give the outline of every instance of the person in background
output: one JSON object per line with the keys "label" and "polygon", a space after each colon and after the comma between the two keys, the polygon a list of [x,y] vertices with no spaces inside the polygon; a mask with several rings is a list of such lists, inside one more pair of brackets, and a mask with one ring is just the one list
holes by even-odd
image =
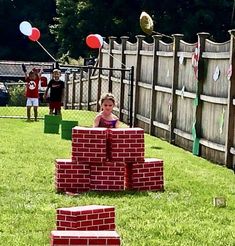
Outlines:
{"label": "person in background", "polygon": [[42,71],[43,71],[43,67],[42,66],[40,70],[33,68],[27,75],[27,70],[25,65],[23,64],[22,63],[22,68],[25,74],[26,90],[26,99],[27,117],[27,121],[31,121],[31,107],[33,107],[34,111],[34,120],[37,121],[38,116],[39,96],[39,83]]}
{"label": "person in background", "polygon": [[61,115],[61,106],[63,105],[64,95],[64,81],[60,80],[61,75],[61,71],[58,69],[54,69],[52,74],[53,78],[49,81],[47,88],[44,95],[44,99],[46,100],[48,96],[48,91],[50,88],[49,105],[49,114]]}
{"label": "person in background", "polygon": [[119,118],[115,115],[113,113],[113,109],[115,105],[115,98],[113,94],[109,93],[106,93],[102,95],[99,102],[101,107],[101,112],[95,117],[93,127],[100,127],[111,128],[115,128],[119,127]]}

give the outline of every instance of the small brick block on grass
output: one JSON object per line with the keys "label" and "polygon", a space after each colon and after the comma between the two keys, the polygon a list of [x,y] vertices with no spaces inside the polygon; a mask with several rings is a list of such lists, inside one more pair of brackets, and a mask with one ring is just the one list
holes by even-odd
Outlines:
{"label": "small brick block on grass", "polygon": [[53,246],[60,246],[64,245],[71,246],[79,246],[77,245],[84,246],[95,246],[99,245],[108,246],[119,246],[121,243],[120,237],[116,231],[63,231],[57,230],[59,231],[52,231],[51,234],[51,241],[50,245]]}
{"label": "small brick block on grass", "polygon": [[65,208],[57,208],[57,216],[56,220],[57,224],[57,230],[84,230],[82,231],[91,230],[115,230],[115,209],[113,206],[92,205],[84,206]]}

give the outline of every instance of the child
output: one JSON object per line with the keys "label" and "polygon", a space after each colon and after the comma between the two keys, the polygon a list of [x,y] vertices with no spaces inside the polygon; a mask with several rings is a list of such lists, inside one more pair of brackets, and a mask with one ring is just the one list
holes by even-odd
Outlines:
{"label": "child", "polygon": [[22,67],[25,74],[26,88],[26,94],[27,102],[26,100],[27,114],[27,121],[30,121],[31,119],[31,108],[33,105],[34,111],[34,118],[36,122],[37,120],[38,113],[39,99],[39,82],[42,71],[42,67],[38,73],[35,68],[33,70],[29,72],[29,75],[27,75],[27,71],[25,66],[23,63]]}
{"label": "child", "polygon": [[114,95],[110,93],[105,93],[107,94],[102,95],[99,102],[101,107],[101,112],[95,117],[93,127],[100,127],[111,128],[115,128],[119,127],[119,120],[117,116],[112,113],[113,109],[115,105],[115,100]]}
{"label": "child", "polygon": [[[61,79],[60,81],[61,71],[58,69],[54,69],[53,72],[53,77],[49,82],[46,90],[44,96],[45,101],[47,99],[49,87],[50,89],[49,110],[49,114],[53,114],[53,111],[55,115],[61,115],[61,107],[63,103],[64,97],[64,83]],[[54,111],[55,109],[55,113]]]}

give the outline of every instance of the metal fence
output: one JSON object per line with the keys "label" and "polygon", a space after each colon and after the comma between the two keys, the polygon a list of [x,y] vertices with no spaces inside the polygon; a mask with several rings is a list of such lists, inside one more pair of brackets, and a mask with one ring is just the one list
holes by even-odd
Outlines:
{"label": "metal fence", "polygon": [[[24,62],[20,61],[16,62],[8,61],[0,61],[0,117],[22,118],[26,118],[26,109],[25,107],[26,103],[25,92],[25,88],[24,73],[22,69],[22,64],[24,63],[26,65],[27,71],[31,71],[34,68],[40,68],[43,64],[39,62]],[[44,63],[44,71],[43,75],[48,79],[50,79],[52,68],[53,70],[54,64],[52,63]],[[39,109],[39,118],[42,118],[45,110],[41,111]],[[40,100],[40,105],[46,108],[47,105]],[[40,87],[40,92],[41,98],[43,92]]]}
{"label": "metal fence", "polygon": [[65,105],[65,109],[73,109],[91,111],[96,112],[100,110],[99,100],[102,94],[108,92],[113,93],[116,99],[116,105],[114,109],[114,113],[119,117],[121,121],[132,127],[133,96],[133,67],[126,69],[110,68],[87,66],[83,66],[66,73],[65,86],[66,84]]}
{"label": "metal fence", "polygon": [[[117,103],[114,112],[120,119],[122,121],[131,126],[132,124],[133,96],[133,68],[127,69],[114,69],[90,66],[69,66],[59,65],[62,72],[61,79],[65,81],[65,97],[64,106],[62,110],[62,118],[77,120],[81,123],[79,124],[88,126],[92,124],[94,118],[97,111],[99,111],[99,100],[102,93],[109,92],[114,93]],[[0,118],[19,118],[26,119],[26,106],[24,74],[22,70],[22,62],[0,62]],[[40,96],[38,114],[38,119],[44,119],[44,116],[49,113],[48,103],[43,100],[43,95],[46,88],[39,87]],[[49,82],[55,64],[51,63],[46,63],[42,74],[47,80]],[[34,67],[38,68],[42,66],[42,63],[31,63],[24,63],[29,71]]]}

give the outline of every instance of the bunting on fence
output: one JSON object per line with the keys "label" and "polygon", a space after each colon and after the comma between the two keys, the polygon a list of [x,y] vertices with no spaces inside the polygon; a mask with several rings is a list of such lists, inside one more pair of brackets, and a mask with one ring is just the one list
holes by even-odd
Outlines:
{"label": "bunting on fence", "polygon": [[198,43],[197,43],[193,53],[192,56],[192,65],[194,72],[194,76],[195,74],[196,79],[198,79],[198,68],[200,53],[200,48]]}
{"label": "bunting on fence", "polygon": [[179,58],[179,62],[182,66],[183,65],[185,61],[184,56],[181,52],[181,54]]}
{"label": "bunting on fence", "polygon": [[227,79],[230,80],[232,75],[232,65],[231,63],[227,71],[226,76],[227,74]]}
{"label": "bunting on fence", "polygon": [[170,98],[168,104],[168,113],[169,111],[168,116],[168,125],[170,126],[171,125],[172,117],[172,98]]}
{"label": "bunting on fence", "polygon": [[170,70],[168,68],[166,76],[167,77],[171,76],[170,75]]}
{"label": "bunting on fence", "polygon": [[193,103],[194,103],[195,109],[195,122],[193,123],[192,130],[193,145],[192,152],[195,155],[199,155],[200,138],[197,136],[196,125],[197,121],[196,114],[197,108],[199,104],[199,98],[200,96],[198,92],[198,82],[199,84],[198,77],[198,73],[200,54],[200,48],[199,43],[197,43],[194,51],[192,55],[192,65],[194,72],[194,73],[196,80],[196,96]]}
{"label": "bunting on fence", "polygon": [[196,122],[194,122],[193,125],[192,129],[193,145],[192,153],[195,155],[199,155],[199,148],[200,140],[197,136],[196,127]]}
{"label": "bunting on fence", "polygon": [[225,109],[223,108],[220,118],[219,123],[220,121],[220,127],[219,130],[221,136],[223,132],[224,122]]}
{"label": "bunting on fence", "polygon": [[196,96],[194,100],[194,106],[197,107],[199,103],[199,97],[196,93]]}
{"label": "bunting on fence", "polygon": [[218,66],[219,65],[217,65],[214,72],[213,76],[213,80],[216,81],[217,81],[220,76],[220,70]]}
{"label": "bunting on fence", "polygon": [[184,99],[185,86],[183,86],[181,90],[181,98]]}

